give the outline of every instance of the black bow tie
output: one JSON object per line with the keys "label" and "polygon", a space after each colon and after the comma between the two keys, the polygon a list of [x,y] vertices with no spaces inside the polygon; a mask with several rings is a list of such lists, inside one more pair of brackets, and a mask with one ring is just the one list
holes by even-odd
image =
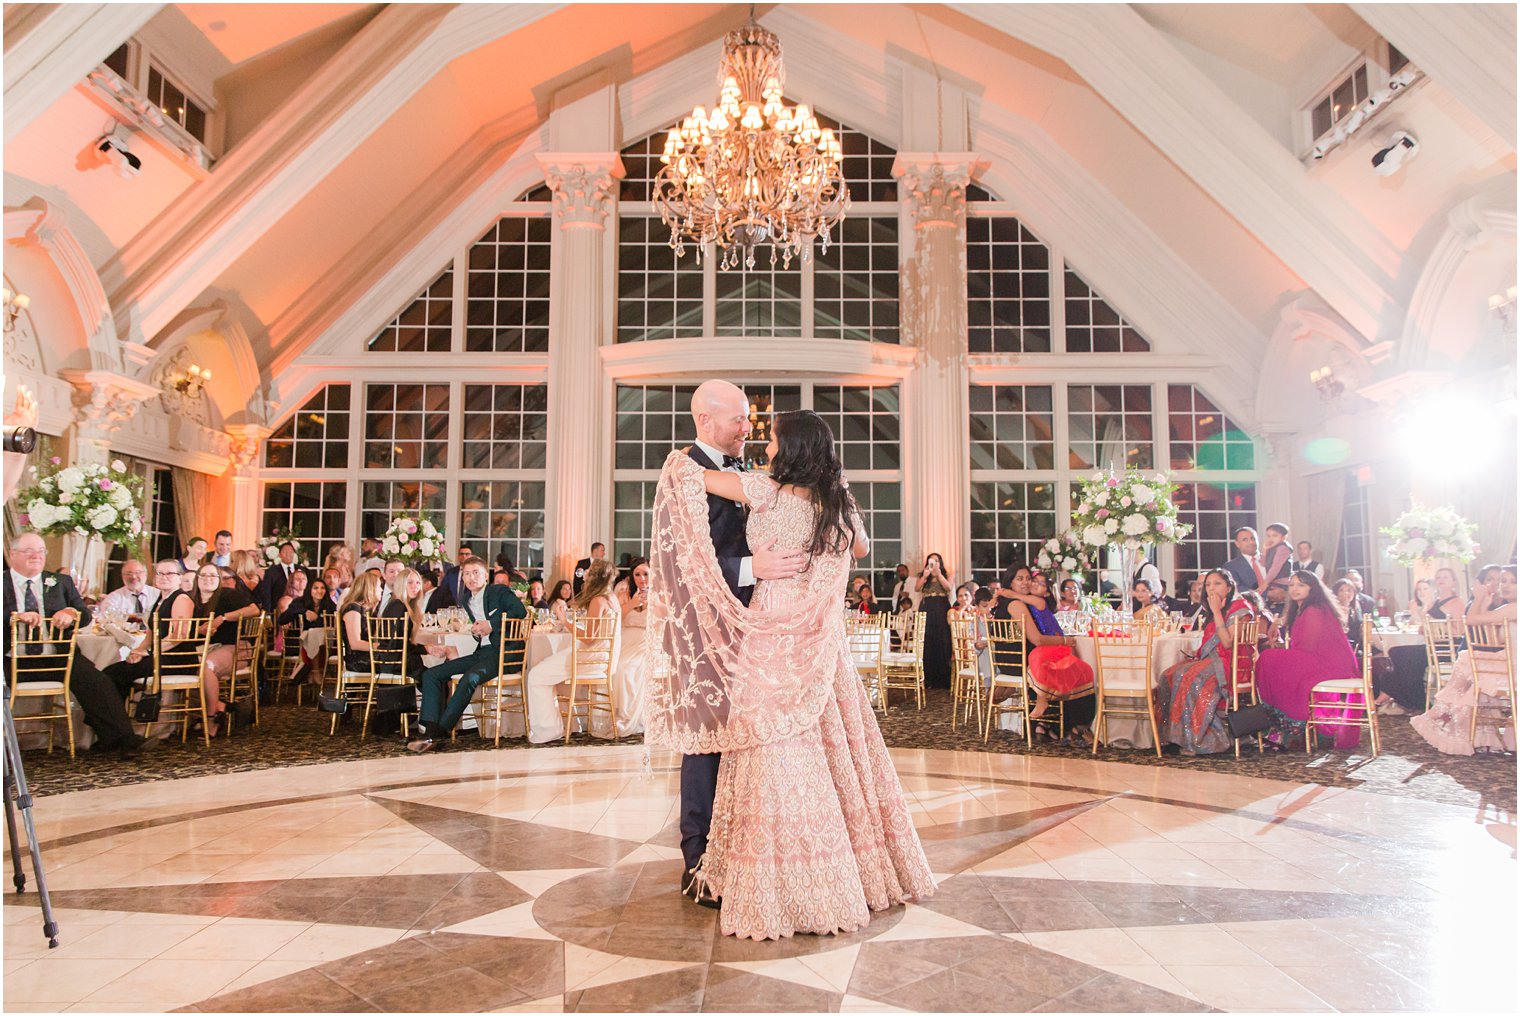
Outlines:
{"label": "black bow tie", "polygon": [[723,455],[723,468],[735,467],[743,469],[743,460],[737,456],[729,455]]}

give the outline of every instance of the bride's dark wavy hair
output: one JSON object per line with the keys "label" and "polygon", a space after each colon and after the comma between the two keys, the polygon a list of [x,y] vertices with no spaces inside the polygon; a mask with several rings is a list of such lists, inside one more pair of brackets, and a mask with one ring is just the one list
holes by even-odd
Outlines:
{"label": "bride's dark wavy hair", "polygon": [[812,491],[817,512],[815,527],[809,549],[811,555],[845,551],[853,543],[855,535],[850,518],[856,507],[854,499],[845,484],[832,430],[822,417],[809,409],[778,414],[772,426],[778,447],[771,465],[771,477],[780,485],[788,485]]}

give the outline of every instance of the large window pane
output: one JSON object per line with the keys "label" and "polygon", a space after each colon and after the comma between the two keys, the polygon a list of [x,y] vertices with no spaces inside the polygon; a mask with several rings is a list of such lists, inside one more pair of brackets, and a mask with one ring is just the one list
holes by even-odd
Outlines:
{"label": "large window pane", "polygon": [[1150,385],[1116,385],[1072,385],[1068,387],[1071,467],[1075,469],[1113,468],[1121,471],[1128,467],[1147,469],[1154,467],[1154,447],[1152,429],[1152,389]]}
{"label": "large window pane", "polygon": [[741,262],[737,267],[718,271],[716,281],[716,312],[715,333],[720,336],[777,337],[797,337],[802,334],[801,259],[793,257],[790,267],[784,267],[779,259],[774,266],[769,261],[772,248],[766,245],[755,249],[756,264],[750,269]]}
{"label": "large window pane", "polygon": [[971,579],[983,584],[1000,579],[1010,566],[1032,562],[1037,556],[1040,544],[1056,534],[1055,485],[1050,481],[1027,482],[972,482],[971,487]]}
{"label": "large window pane", "polygon": [[513,218],[501,218],[470,248],[466,321],[466,348],[473,352],[542,352],[548,349],[550,302],[550,255],[552,224],[549,218]]}
{"label": "large window pane", "polygon": [[1066,348],[1068,352],[1137,352],[1150,350],[1149,342],[1073,270],[1069,266],[1065,273]]}
{"label": "large window pane", "polygon": [[[423,514],[438,526],[443,526],[446,503],[446,490],[442,480],[415,479],[402,481],[367,481],[361,484],[360,536],[380,537],[384,534],[394,516],[404,513],[412,515]],[[452,544],[458,541],[446,535],[446,539]]]}
{"label": "large window pane", "polygon": [[970,412],[970,461],[972,470],[1054,469],[1053,404],[1052,386],[995,385],[972,385],[969,390]]}
{"label": "large window pane", "polygon": [[387,384],[371,383],[366,385],[364,464],[366,468],[441,468],[446,465],[449,406],[449,386],[445,384]]}
{"label": "large window pane", "polygon": [[485,385],[465,385],[462,421],[462,469],[544,469],[547,461],[547,385],[489,384]]}
{"label": "large window pane", "polygon": [[614,507],[612,556],[615,561],[647,556],[650,545],[652,512],[657,483],[652,480],[619,480],[614,485]]}
{"label": "large window pane", "polygon": [[701,336],[703,332],[703,270],[692,248],[679,258],[669,245],[670,229],[659,218],[627,217],[620,221],[617,342],[625,342]]}
{"label": "large window pane", "polygon": [[368,347],[371,351],[428,352],[448,352],[451,346],[452,298],[452,267],[444,269],[428,287],[370,340]]}
{"label": "large window pane", "polygon": [[347,511],[347,484],[343,482],[270,481],[264,484],[264,505],[260,532],[267,535],[283,525],[298,529],[309,564],[320,567],[330,547],[344,540]]}
{"label": "large window pane", "polygon": [[1170,442],[1171,468],[1177,470],[1250,470],[1254,468],[1254,444],[1250,437],[1221,412],[1219,408],[1193,385],[1168,385],[1168,422]]}
{"label": "large window pane", "polygon": [[870,575],[873,592],[880,598],[889,598],[896,579],[894,567],[903,560],[901,483],[897,482],[861,482],[851,484],[851,491],[861,512],[866,532],[871,541],[870,554],[854,563],[853,573]]}
{"label": "large window pane", "polygon": [[348,467],[348,444],[351,389],[348,384],[329,384],[320,389],[302,407],[271,434],[265,444],[264,465],[268,468],[311,468],[344,469]]}
{"label": "large window pane", "polygon": [[1182,589],[1198,572],[1222,566],[1234,555],[1233,532],[1241,526],[1257,526],[1256,501],[1256,485],[1252,483],[1222,484],[1180,482],[1173,499],[1178,508],[1179,522],[1193,526],[1190,536],[1176,547],[1177,588]]}
{"label": "large window pane", "polygon": [[618,386],[617,391],[617,414],[615,448],[615,469],[660,469],[671,450],[691,443],[696,437],[695,426],[690,413],[691,396],[697,386]]}
{"label": "large window pane", "polygon": [[845,470],[896,470],[901,468],[900,417],[899,393],[896,386],[843,386],[817,385],[814,389],[814,409],[828,422],[834,433]]}
{"label": "large window pane", "polygon": [[899,343],[898,266],[898,220],[894,217],[846,218],[826,253],[821,253],[821,243],[814,246],[814,335],[821,337]]}
{"label": "large window pane", "polygon": [[460,541],[468,543],[477,555],[485,555],[492,561],[502,552],[509,556],[516,566],[531,573],[542,568],[544,560],[544,518],[545,484],[541,482],[495,481],[463,481],[460,491]]}
{"label": "large window pane", "polygon": [[968,349],[973,353],[1051,352],[1050,254],[1047,247],[1015,218],[967,217],[967,241]]}

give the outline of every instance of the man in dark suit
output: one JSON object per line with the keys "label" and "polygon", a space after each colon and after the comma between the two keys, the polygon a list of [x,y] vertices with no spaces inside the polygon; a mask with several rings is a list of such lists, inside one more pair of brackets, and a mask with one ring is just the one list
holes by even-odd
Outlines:
{"label": "man in dark suit", "polygon": [[255,591],[255,597],[262,610],[272,612],[277,602],[284,592],[291,575],[298,571],[305,573],[306,569],[296,562],[294,545],[288,541],[280,544],[278,548],[279,557],[276,562],[269,565]]}
{"label": "man in dark suit", "polygon": [[[526,608],[508,585],[490,584],[485,560],[473,559],[461,565],[461,605],[472,622],[470,632],[478,643],[473,652],[425,670],[421,675],[422,695],[418,735],[407,744],[414,753],[422,753],[441,746],[448,738],[481,684],[498,676],[501,646],[500,641],[506,619],[527,617]],[[461,678],[452,694],[448,691],[452,678]],[[520,645],[508,650],[519,651]]]}
{"label": "man in dark suit", "polygon": [[[89,626],[93,617],[69,576],[43,571],[47,553],[43,539],[33,532],[18,536],[11,544],[4,591],[5,670],[7,683],[11,680],[12,654],[10,635],[13,616],[32,627],[47,625],[63,634],[71,627]],[[125,692],[90,662],[76,652],[70,680],[71,692],[82,708],[86,721],[96,734],[98,751],[119,751],[124,759],[158,743],[136,734],[124,708]],[[48,654],[16,657],[17,679],[27,681],[27,669],[42,665]],[[37,674],[36,680],[55,680],[53,673]]]}
{"label": "man in dark suit", "polygon": [[[715,495],[707,496],[709,527],[717,560],[728,587],[741,602],[748,606],[757,579],[783,579],[799,574],[807,564],[804,552],[781,553],[772,546],[752,551],[746,540],[747,513],[743,506]],[[691,409],[698,437],[688,455],[706,468],[742,473],[744,444],[750,432],[749,402],[742,390],[726,381],[707,381],[692,396]],[[701,754],[682,757],[680,829],[685,872],[682,882],[682,893],[689,891],[692,872],[706,851],[715,795],[720,754]],[[705,895],[697,897],[697,903],[714,908],[718,902]]]}
{"label": "man in dark suit", "polygon": [[461,570],[474,556],[472,548],[464,543],[458,546],[458,563],[446,567],[436,589],[430,596],[426,606],[426,612],[435,613],[446,607],[457,606],[461,597]]}
{"label": "man in dark suit", "polygon": [[1252,527],[1241,527],[1235,531],[1234,540],[1238,555],[1227,562],[1224,567],[1235,579],[1238,591],[1264,591],[1266,584],[1266,572],[1258,552],[1258,534]]}
{"label": "man in dark suit", "polygon": [[588,558],[582,559],[576,562],[572,580],[572,586],[574,594],[578,595],[582,588],[587,570],[591,567],[591,561],[605,559],[607,553],[605,544],[598,542],[591,545]]}

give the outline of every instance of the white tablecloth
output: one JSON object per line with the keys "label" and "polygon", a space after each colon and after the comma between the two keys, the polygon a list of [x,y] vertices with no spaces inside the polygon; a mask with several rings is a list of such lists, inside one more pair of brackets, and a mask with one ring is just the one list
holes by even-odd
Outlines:
{"label": "white tablecloth", "polygon": [[1382,632],[1373,630],[1373,642],[1376,647],[1386,653],[1391,648],[1401,646],[1424,645],[1424,635],[1420,632],[1410,632],[1400,631]]}
{"label": "white tablecloth", "polygon": [[301,634],[302,647],[309,658],[315,658],[323,649],[327,631],[326,627],[311,627],[303,630]]}
{"label": "white tablecloth", "polygon": [[140,644],[146,636],[142,633],[123,633],[129,640],[125,643],[118,636],[110,633],[81,631],[76,637],[76,646],[79,656],[88,660],[98,668],[102,669],[122,660],[130,649]]}
{"label": "white tablecloth", "polygon": [[[1185,652],[1195,652],[1201,643],[1201,634],[1196,632],[1160,634],[1153,639],[1150,681],[1153,688],[1164,671],[1182,660]],[[1123,741],[1136,748],[1147,749],[1154,747],[1149,725],[1140,717],[1116,716],[1107,721],[1105,733],[1107,742],[1112,743]],[[1097,664],[1095,640],[1091,636],[1076,638],[1074,654],[1096,670]],[[1016,730],[1021,729],[1022,717],[1004,713],[999,717],[1000,728]]]}

